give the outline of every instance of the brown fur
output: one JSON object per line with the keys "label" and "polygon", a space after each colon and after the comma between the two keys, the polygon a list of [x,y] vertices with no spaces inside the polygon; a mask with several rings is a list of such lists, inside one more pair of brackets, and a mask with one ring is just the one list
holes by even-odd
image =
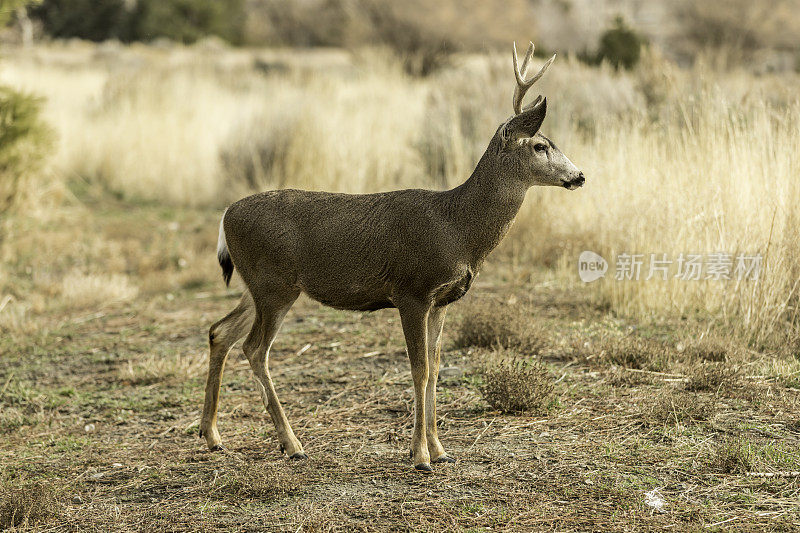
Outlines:
{"label": "brown fur", "polygon": [[243,348],[259,384],[264,403],[275,424],[282,448],[292,457],[306,457],[280,406],[267,367],[268,351],[284,316],[301,292],[322,303],[336,308],[362,311],[390,307],[399,309],[407,345],[415,389],[415,424],[411,450],[416,468],[429,471],[431,462],[450,461],[436,434],[435,393],[445,307],[465,294],[488,253],[496,247],[510,227],[531,185],[556,185],[572,188],[583,184],[583,176],[549,140],[537,133],[546,113],[545,100],[506,121],[496,133],[469,180],[452,190],[436,191],[416,189],[357,195],[291,190],[270,191],[250,196],[230,205],[222,221],[220,261],[229,256],[248,289],[238,307],[210,329],[211,358],[201,430],[212,450],[220,446],[216,417],[221,372],[230,347],[249,331]]}

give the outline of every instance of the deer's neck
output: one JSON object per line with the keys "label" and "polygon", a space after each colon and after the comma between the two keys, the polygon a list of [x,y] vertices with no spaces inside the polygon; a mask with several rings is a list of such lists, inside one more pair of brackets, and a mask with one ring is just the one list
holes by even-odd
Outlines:
{"label": "deer's neck", "polygon": [[484,155],[469,179],[461,185],[451,190],[451,204],[450,211],[455,226],[463,232],[465,247],[471,264],[477,268],[491,251],[499,244],[510,228],[524,200],[527,188],[523,183],[503,176],[491,159]]}

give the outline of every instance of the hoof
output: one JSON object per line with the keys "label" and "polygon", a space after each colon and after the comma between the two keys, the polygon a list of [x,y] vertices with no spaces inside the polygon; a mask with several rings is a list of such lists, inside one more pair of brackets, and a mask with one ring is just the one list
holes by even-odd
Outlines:
{"label": "hoof", "polygon": [[297,460],[303,460],[308,459],[308,455],[306,453],[302,452],[298,452],[290,456],[290,459]]}
{"label": "hoof", "polygon": [[213,446],[208,449],[212,452],[222,452],[226,451],[226,449],[223,445],[219,444]]}
{"label": "hoof", "polygon": [[444,455],[442,456],[437,458],[432,461],[432,463],[436,464],[447,463],[456,463],[456,459],[453,458],[448,455]]}
{"label": "hoof", "polygon": [[433,470],[429,463],[420,463],[414,467],[417,471],[426,472],[432,472]]}

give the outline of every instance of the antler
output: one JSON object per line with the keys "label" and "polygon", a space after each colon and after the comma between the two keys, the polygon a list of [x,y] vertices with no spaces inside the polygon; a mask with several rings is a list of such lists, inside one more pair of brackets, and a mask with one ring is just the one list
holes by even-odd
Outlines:
{"label": "antler", "polygon": [[[530,42],[524,59],[522,63],[521,70],[518,66],[518,62],[516,46],[514,41],[513,48],[513,61],[517,85],[514,92],[513,103],[513,107],[516,114],[520,114],[522,110],[522,101],[527,91],[535,82],[539,80],[547,69],[555,59],[555,54],[542,66],[538,73],[529,80],[523,79],[527,72],[528,63],[533,55],[534,49],[534,44]],[[542,96],[539,96],[534,104],[540,100]]]}

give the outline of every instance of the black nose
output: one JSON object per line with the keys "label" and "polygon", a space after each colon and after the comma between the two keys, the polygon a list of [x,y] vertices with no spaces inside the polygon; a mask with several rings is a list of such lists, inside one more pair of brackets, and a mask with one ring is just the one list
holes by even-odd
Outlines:
{"label": "black nose", "polygon": [[574,183],[581,185],[583,185],[585,181],[585,177],[582,171],[580,171],[578,176],[574,181]]}

